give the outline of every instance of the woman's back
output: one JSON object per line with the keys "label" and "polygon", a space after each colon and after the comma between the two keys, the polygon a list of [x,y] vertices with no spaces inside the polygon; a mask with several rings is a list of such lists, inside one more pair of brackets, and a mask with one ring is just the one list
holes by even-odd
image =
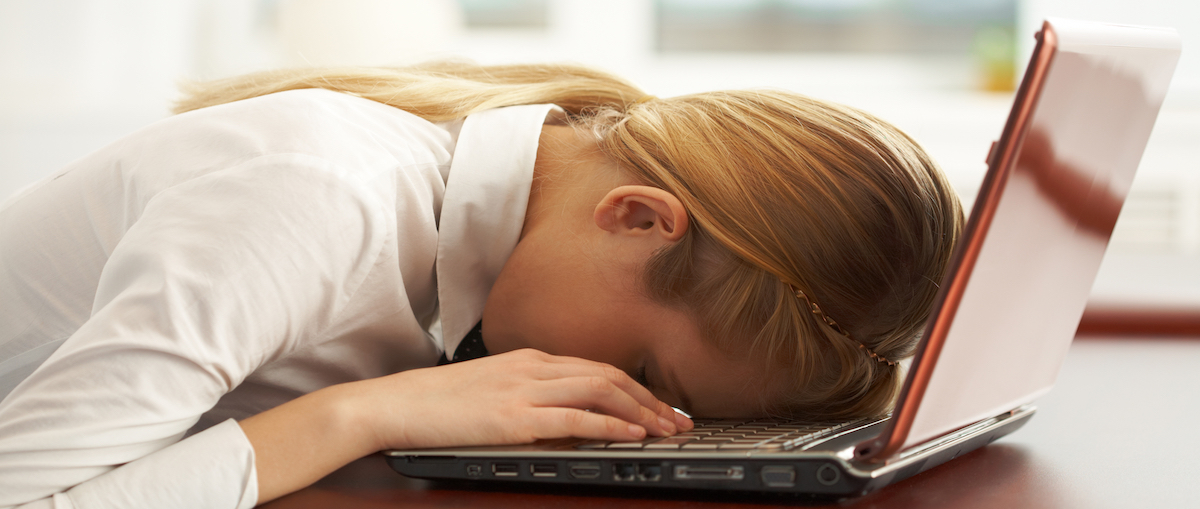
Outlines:
{"label": "woman's back", "polygon": [[[306,90],[265,96],[166,119],[69,165],[65,170],[11,198],[0,212],[0,309],[0,383],[1,399],[93,314],[101,274],[110,255],[153,200],[164,191],[198,179],[220,179],[219,172],[231,172],[240,166],[260,164],[271,157],[310,158],[312,166],[325,166],[332,179],[357,188],[363,199],[390,205],[396,198],[395,169],[406,167],[436,191],[453,150],[453,133],[398,110],[374,102],[322,90]],[[261,178],[264,189],[280,189],[279,176],[265,170],[248,178]],[[223,228],[218,224],[195,225],[176,234],[202,236],[202,227]],[[406,211],[409,217],[423,214],[428,220],[435,212],[430,202],[421,210]],[[206,191],[200,185],[187,193],[197,199]],[[298,172],[290,183],[297,184],[311,178]],[[221,195],[211,195],[213,203],[220,203]]]}

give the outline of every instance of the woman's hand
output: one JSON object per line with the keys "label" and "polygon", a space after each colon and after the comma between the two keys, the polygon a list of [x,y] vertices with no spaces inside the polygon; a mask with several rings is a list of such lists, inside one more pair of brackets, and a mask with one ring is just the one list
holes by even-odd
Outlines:
{"label": "woman's hand", "polygon": [[693,427],[691,421],[662,402],[625,373],[611,365],[570,357],[562,357],[526,349],[444,366],[409,371],[343,386],[356,407],[370,410],[366,426],[375,438],[376,449],[532,443],[535,439],[575,437],[620,441],[639,440],[648,435],[666,436]]}
{"label": "woman's hand", "polygon": [[301,397],[239,422],[254,451],[260,504],[306,486],[355,459],[382,449],[529,443],[540,438],[577,437],[622,441],[643,439],[647,434],[664,435],[693,428],[691,421],[672,409],[614,366],[576,358],[554,356],[533,350],[521,350],[456,364],[402,372],[390,376],[332,386]]}

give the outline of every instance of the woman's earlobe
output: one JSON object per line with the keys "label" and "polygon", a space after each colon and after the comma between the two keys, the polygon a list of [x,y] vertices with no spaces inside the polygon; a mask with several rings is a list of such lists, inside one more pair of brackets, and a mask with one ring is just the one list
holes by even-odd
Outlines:
{"label": "woman's earlobe", "polygon": [[637,235],[655,234],[670,242],[681,239],[689,226],[687,211],[680,200],[667,191],[649,186],[633,185],[614,188],[601,199],[594,212],[594,220],[597,226],[612,233],[632,234]]}

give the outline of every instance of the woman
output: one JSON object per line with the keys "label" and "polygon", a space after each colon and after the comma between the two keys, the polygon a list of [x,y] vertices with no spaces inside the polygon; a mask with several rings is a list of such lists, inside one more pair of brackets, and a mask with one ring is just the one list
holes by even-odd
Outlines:
{"label": "woman", "polygon": [[[629,441],[691,428],[668,404],[701,416],[793,415],[817,420],[886,414],[899,384],[897,361],[911,354],[961,225],[960,206],[933,162],[905,134],[865,113],[781,91],[721,92],[658,100],[615,77],[584,68],[551,65],[481,66],[442,63],[402,69],[313,70],[265,73],[194,86],[178,107],[180,112],[80,161],[9,200],[0,211],[0,390],[9,391],[0,408],[0,506],[62,507],[99,501],[129,507],[249,507],[301,488],[351,460],[381,449],[512,443],[567,436]],[[433,368],[439,356],[465,357],[473,351],[494,356]]]}

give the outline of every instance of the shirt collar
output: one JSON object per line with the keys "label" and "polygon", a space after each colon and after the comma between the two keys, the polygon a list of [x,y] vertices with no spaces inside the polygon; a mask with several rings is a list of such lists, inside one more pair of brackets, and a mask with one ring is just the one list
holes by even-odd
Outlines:
{"label": "shirt collar", "polygon": [[517,244],[523,225],[531,187],[539,138],[546,115],[557,106],[547,104],[505,107],[472,114],[465,119],[455,147],[440,214],[436,268],[442,348],[448,356],[454,352],[461,340],[481,318],[486,299],[502,268]]}

